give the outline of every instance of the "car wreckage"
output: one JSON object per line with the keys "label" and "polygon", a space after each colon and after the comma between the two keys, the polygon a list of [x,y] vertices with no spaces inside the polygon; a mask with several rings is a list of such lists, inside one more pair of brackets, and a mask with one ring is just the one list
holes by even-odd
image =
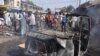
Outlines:
{"label": "car wreckage", "polygon": [[[75,23],[75,27],[73,29],[71,26],[73,22],[70,22],[69,20],[68,25],[69,27],[68,32],[75,33],[71,36],[64,35],[66,36],[64,38],[60,38],[55,36],[52,36],[52,37],[41,34],[33,37],[34,36],[26,36],[28,37],[25,44],[25,54],[29,55],[38,56],[66,56],[64,55],[73,56],[99,56],[100,54],[100,44],[99,46],[100,38],[100,32],[99,34],[100,30],[100,11],[99,7],[100,9],[100,4],[92,5],[88,2],[87,3],[80,5],[72,14],[68,14],[65,16],[74,17],[79,17],[78,21]],[[70,18],[69,19],[70,21]]]}

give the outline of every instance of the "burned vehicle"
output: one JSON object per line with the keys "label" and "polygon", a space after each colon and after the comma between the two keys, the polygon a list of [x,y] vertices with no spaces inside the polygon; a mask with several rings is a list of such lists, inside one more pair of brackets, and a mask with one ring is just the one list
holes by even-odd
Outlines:
{"label": "burned vehicle", "polygon": [[[80,55],[80,52],[85,52],[87,48],[88,42],[90,31],[90,19],[89,17],[85,15],[75,14],[66,14],[68,15],[65,15],[69,17],[68,19],[70,20],[70,16],[71,17],[75,17],[77,18],[77,22],[75,24],[76,27],[74,28],[72,28],[72,24],[70,23],[74,23],[69,21],[68,20],[68,27],[66,27],[70,29],[67,30],[67,33],[65,31],[64,33],[64,37],[61,38],[61,35],[60,37],[58,36],[52,36],[44,34],[38,34],[38,32],[35,36],[33,33],[33,36],[26,36],[28,37],[25,44],[25,54],[28,55],[42,56],[40,55],[45,56],[65,56],[67,55],[72,56],[76,56]],[[68,33],[69,33],[72,35],[66,34]],[[52,34],[56,34],[58,33],[54,33]]]}
{"label": "burned vehicle", "polygon": [[[32,37],[27,39],[26,44],[26,51],[27,49],[26,53],[30,54],[31,53],[33,55],[38,56],[42,56],[40,55],[45,56],[67,56],[65,55],[72,56],[99,56],[100,54],[100,44],[99,46],[100,38],[100,32],[99,34],[100,30],[100,4],[92,5],[88,2],[86,3],[81,5],[72,13],[74,14],[71,14],[65,15],[69,17],[68,25],[68,29],[67,32],[69,32],[73,35],[69,36],[66,34],[65,33],[65,37],[61,39],[60,38],[60,43],[57,37],[55,39],[54,36],[49,38],[48,36],[44,36],[42,35],[36,37],[38,38],[34,38]],[[71,17],[75,17],[78,19],[76,20],[78,21],[74,22],[69,21],[73,18]],[[72,26],[74,23],[74,27]],[[66,52],[66,55],[65,54]]]}
{"label": "burned vehicle", "polygon": [[69,28],[67,32],[71,32],[75,34],[72,36],[68,36],[71,37],[73,42],[74,48],[74,55],[72,56],[81,56],[86,52],[88,44],[89,36],[90,36],[91,22],[91,18],[90,18],[86,15],[76,14],[72,14],[72,16],[71,14],[69,18],[68,25],[69,27],[67,28]]}
{"label": "burned vehicle", "polygon": [[94,4],[90,4],[92,3],[88,2],[84,4],[83,4],[78,8],[76,9],[76,13],[83,15],[87,15],[90,19],[91,17],[91,22],[90,26],[91,24],[90,28],[89,41],[88,40],[89,44],[88,42],[87,52],[83,55],[86,56],[99,56],[100,54],[100,44],[99,46],[100,38],[100,3]]}

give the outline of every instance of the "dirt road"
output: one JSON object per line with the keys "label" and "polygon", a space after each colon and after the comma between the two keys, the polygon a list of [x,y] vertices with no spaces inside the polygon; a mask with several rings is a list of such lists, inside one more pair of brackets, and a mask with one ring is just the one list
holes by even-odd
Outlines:
{"label": "dirt road", "polygon": [[0,56],[23,56],[23,49],[17,46],[20,44],[23,43],[23,39],[21,39],[18,37],[12,37],[2,38],[1,36],[0,41]]}

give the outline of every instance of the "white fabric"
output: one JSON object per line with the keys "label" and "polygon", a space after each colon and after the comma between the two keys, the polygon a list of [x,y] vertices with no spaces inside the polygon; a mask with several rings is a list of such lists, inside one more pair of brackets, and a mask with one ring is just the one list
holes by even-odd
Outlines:
{"label": "white fabric", "polygon": [[61,38],[57,38],[58,43],[63,47],[66,48],[66,38],[65,40],[59,39]]}
{"label": "white fabric", "polygon": [[63,15],[60,15],[60,20],[62,23],[62,19]]}
{"label": "white fabric", "polygon": [[15,17],[18,21],[19,19],[20,21],[19,14],[15,13]]}
{"label": "white fabric", "polygon": [[74,17],[73,16],[72,21],[75,21],[75,23],[78,19],[78,17]]}
{"label": "white fabric", "polygon": [[77,23],[78,17],[73,17],[71,21],[72,21],[72,28],[76,27],[75,26],[76,21]]}
{"label": "white fabric", "polygon": [[75,28],[75,22],[76,21],[72,22],[72,28]]}
{"label": "white fabric", "polygon": [[0,25],[4,25],[4,23],[5,23],[3,18],[0,18]]}
{"label": "white fabric", "polygon": [[56,15],[57,18],[59,18],[59,15]]}
{"label": "white fabric", "polygon": [[6,14],[5,12],[5,17],[6,25],[10,26],[11,24],[10,14],[7,12]]}
{"label": "white fabric", "polygon": [[33,14],[32,13],[29,19],[30,19],[30,24],[28,25],[35,25],[36,23],[35,19],[35,15]]}
{"label": "white fabric", "polygon": [[22,36],[25,35],[26,31],[26,21],[22,13],[19,14],[20,16],[21,21],[20,19],[21,22],[21,34]]}
{"label": "white fabric", "polygon": [[14,13],[10,13],[10,17],[14,18],[12,17],[14,17]]}
{"label": "white fabric", "polygon": [[42,20],[44,20],[44,16],[42,14],[41,19]]}

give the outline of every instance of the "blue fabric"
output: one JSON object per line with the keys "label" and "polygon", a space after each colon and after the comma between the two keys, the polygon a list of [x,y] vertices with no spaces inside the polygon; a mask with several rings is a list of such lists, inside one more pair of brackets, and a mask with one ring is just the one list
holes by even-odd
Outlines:
{"label": "blue fabric", "polygon": [[67,23],[67,17],[65,16],[62,17],[62,22],[65,23]]}

